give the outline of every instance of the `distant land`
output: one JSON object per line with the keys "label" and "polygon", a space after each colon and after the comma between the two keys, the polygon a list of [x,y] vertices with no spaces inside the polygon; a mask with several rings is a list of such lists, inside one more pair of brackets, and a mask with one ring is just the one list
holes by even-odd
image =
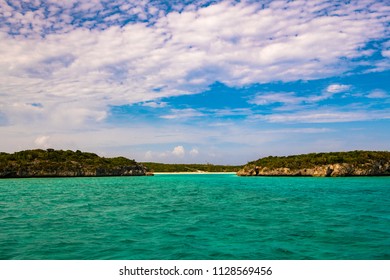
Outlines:
{"label": "distant land", "polygon": [[111,176],[138,176],[153,175],[153,173],[194,173],[235,172],[240,176],[309,176],[328,177],[351,176],[390,176],[390,152],[384,151],[361,151],[317,153],[287,156],[271,156],[262,158],[242,166],[217,165],[209,164],[169,164],[149,162],[138,163],[134,160],[123,157],[105,158],[92,153],[79,151],[46,149],[48,150],[36,149],[11,153],[0,153],[0,178],[60,177],[88,177]]}
{"label": "distant land", "polygon": [[271,156],[263,158],[250,162],[236,173],[240,176],[304,176],[327,177],[354,176],[390,176],[390,152],[384,151],[351,151],[348,152],[311,153],[309,154],[275,157]]}
{"label": "distant land", "polygon": [[171,173],[190,172],[200,173],[205,172],[236,172],[240,170],[243,166],[216,165],[210,164],[169,164],[149,162],[141,162],[146,167],[152,172],[163,172],[161,173],[167,172]]}
{"label": "distant land", "polygon": [[100,157],[93,153],[83,152],[79,151],[46,149],[48,150],[37,149],[35,150],[28,150],[12,153],[14,154],[0,153],[0,178],[18,178],[41,177],[83,177],[112,176],[141,176],[148,175],[147,168],[133,160],[122,157],[108,158]]}

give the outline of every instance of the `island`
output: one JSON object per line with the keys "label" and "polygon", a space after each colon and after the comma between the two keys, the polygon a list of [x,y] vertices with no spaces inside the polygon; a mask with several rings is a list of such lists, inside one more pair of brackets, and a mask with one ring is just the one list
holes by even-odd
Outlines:
{"label": "island", "polygon": [[269,156],[250,162],[243,166],[235,166],[204,164],[168,164],[148,162],[139,163],[134,160],[123,157],[105,158],[94,153],[68,150],[39,149],[8,153],[0,152],[0,178],[22,178],[45,177],[92,177],[115,176],[147,176],[156,173],[195,173],[199,174],[210,173],[228,173],[235,172],[239,176],[301,176],[324,177],[357,176],[390,176],[390,151],[361,151],[314,153],[286,156]]}
{"label": "island", "polygon": [[139,176],[152,175],[145,166],[133,160],[122,157],[107,158],[99,156],[93,153],[78,151],[46,149],[48,150],[37,149],[16,152],[11,154],[2,152],[0,155],[0,178],[20,178],[43,177],[91,177],[114,176]]}
{"label": "island", "polygon": [[311,154],[284,156],[269,156],[250,162],[236,173],[240,176],[301,176],[324,177],[361,176],[390,176],[390,152],[384,151],[350,151],[348,152],[310,153]]}

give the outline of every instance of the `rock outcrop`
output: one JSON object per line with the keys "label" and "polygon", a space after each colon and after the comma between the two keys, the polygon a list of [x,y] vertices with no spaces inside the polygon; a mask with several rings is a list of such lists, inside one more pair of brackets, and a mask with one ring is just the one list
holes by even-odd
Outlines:
{"label": "rock outcrop", "polygon": [[121,166],[110,168],[104,168],[84,166],[80,165],[70,166],[53,165],[49,168],[43,168],[38,165],[30,164],[26,165],[10,165],[0,171],[0,178],[19,178],[42,177],[91,177],[114,176],[143,176],[148,174],[144,166],[138,164],[130,166]]}
{"label": "rock outcrop", "polygon": [[[272,157],[273,164],[269,164],[269,160],[264,162],[263,166],[261,159],[255,162],[249,163],[236,173],[240,176],[301,176],[324,177],[362,176],[390,176],[390,157],[377,159],[370,155],[364,163],[361,159],[354,162],[349,158],[349,162],[333,163],[329,159],[330,163],[320,164],[312,165],[314,164],[308,164],[306,160],[304,163],[300,162],[300,156],[296,156],[295,162],[294,160],[286,160],[285,156],[278,159],[277,157]],[[336,160],[343,161],[343,153],[338,153],[342,156]],[[371,152],[357,151],[363,153],[374,153],[376,152]],[[292,161],[296,167],[290,167]],[[279,167],[284,163],[286,167]],[[380,152],[384,154],[389,152]]]}

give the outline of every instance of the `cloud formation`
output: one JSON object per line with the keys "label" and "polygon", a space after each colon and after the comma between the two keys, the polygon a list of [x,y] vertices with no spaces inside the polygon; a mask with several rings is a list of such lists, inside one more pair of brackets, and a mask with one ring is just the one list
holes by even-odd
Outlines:
{"label": "cloud formation", "polygon": [[262,116],[258,118],[264,119],[270,122],[277,123],[336,123],[351,122],[383,119],[390,119],[390,113],[382,112],[372,112],[368,113],[363,111],[352,112],[348,112],[327,110],[321,110],[317,111],[304,111],[296,113],[275,114],[268,116]]}
{"label": "cloud formation", "polygon": [[332,84],[327,87],[326,91],[330,93],[338,93],[343,92],[349,89],[352,86],[348,85],[336,84]]}
{"label": "cloud formation", "polygon": [[37,137],[34,142],[37,147],[40,148],[49,148],[50,146],[49,142],[48,142],[50,138],[49,136],[39,136],[41,137]]}
{"label": "cloud formation", "polygon": [[194,148],[190,151],[190,155],[195,157],[196,156],[199,154],[199,150],[196,148]]}
{"label": "cloud formation", "polygon": [[388,98],[389,96],[386,92],[382,90],[377,89],[375,90],[374,90],[367,95],[368,98],[377,99],[381,99]]}
{"label": "cloud formation", "polygon": [[171,109],[170,114],[161,116],[161,118],[166,119],[181,119],[181,120],[189,118],[205,116],[204,115],[203,113],[191,108],[186,108],[188,109]]}
{"label": "cloud formation", "polygon": [[[3,104],[12,104],[23,99],[26,103],[41,103],[45,116],[48,111],[60,118],[71,108],[85,120],[101,121],[106,117],[108,105],[129,104],[164,97],[201,92],[217,81],[232,86],[239,86],[276,81],[310,80],[340,74],[359,66],[359,60],[376,50],[366,44],[373,40],[383,38],[387,33],[386,25],[385,6],[379,2],[359,1],[334,6],[327,2],[309,1],[258,3],[226,1],[206,6],[196,2],[192,6],[163,10],[147,1],[142,4],[117,0],[115,5],[108,1],[75,1],[56,2],[27,1],[22,5],[17,1],[2,1],[1,12],[4,22],[0,36],[0,90]],[[138,19],[151,17],[156,19],[148,24]],[[328,89],[333,93],[338,89],[335,85]],[[125,22],[134,15],[138,18]],[[104,12],[107,8],[114,13]]]}
{"label": "cloud formation", "polygon": [[177,146],[172,150],[172,154],[178,157],[184,157],[185,153],[185,150],[183,146]]}
{"label": "cloud formation", "polygon": [[[0,128],[10,144],[12,138],[29,139],[29,143],[44,146],[46,142],[38,137],[50,137],[50,143],[74,144],[72,139],[61,140],[59,135],[68,134],[81,141],[77,135],[109,130],[117,125],[109,122],[114,117],[111,108],[139,104],[146,110],[155,110],[158,121],[181,122],[197,119],[204,120],[198,133],[204,136],[202,142],[217,137],[205,126],[230,125],[235,117],[272,123],[319,123],[388,118],[386,112],[378,110],[370,114],[364,109],[342,114],[334,108],[322,108],[323,103],[354,88],[351,84],[331,81],[321,88],[303,93],[292,90],[259,90],[245,96],[249,103],[248,108],[223,108],[211,110],[203,107],[175,106],[166,102],[166,98],[205,92],[218,82],[230,87],[243,89],[256,85],[316,80],[338,76],[390,70],[389,7],[382,1],[351,1],[347,2],[317,1],[210,1],[204,0],[186,1],[85,0],[53,1],[32,0],[28,1],[0,0]],[[158,140],[179,143],[189,143],[191,138],[199,140],[194,133],[183,142],[179,133],[167,138],[164,131],[156,128],[160,123],[151,126],[161,134]],[[372,100],[385,99],[389,96],[379,89],[361,95]],[[197,148],[185,153],[184,146],[180,145],[166,155],[196,155]],[[143,130],[143,143],[149,143],[157,140],[155,134]],[[236,142],[238,132],[229,131],[230,142]],[[138,139],[135,135],[119,132],[129,138]],[[21,145],[27,146],[27,140],[20,140]],[[226,130],[217,130],[226,136]],[[149,158],[155,154],[149,153],[145,156]],[[101,147],[107,143],[101,140]]]}

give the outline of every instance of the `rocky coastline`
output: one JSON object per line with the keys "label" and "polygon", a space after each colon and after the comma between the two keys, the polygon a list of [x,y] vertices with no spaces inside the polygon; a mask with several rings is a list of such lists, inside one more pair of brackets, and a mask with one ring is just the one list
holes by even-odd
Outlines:
{"label": "rocky coastline", "polygon": [[[351,152],[339,153],[337,158],[329,154],[322,154],[324,164],[320,164],[313,159],[314,164],[310,163],[303,159],[302,156],[279,157],[272,157],[272,163],[268,158],[249,163],[236,173],[239,176],[299,176],[322,177],[336,177],[359,176],[390,176],[390,152],[380,152],[382,157],[376,157],[374,152],[354,151],[356,152]],[[346,154],[348,157],[352,153],[356,153],[352,156],[356,156],[356,162],[353,162],[353,158],[349,158],[346,161]],[[315,159],[317,155],[313,154],[311,156]],[[367,157],[365,153],[369,153]],[[333,162],[335,161],[340,161],[337,163]]]}
{"label": "rocky coastline", "polygon": [[27,166],[16,166],[14,165],[0,170],[0,178],[22,178],[45,177],[93,177],[116,176],[141,176],[152,175],[147,172],[143,166],[139,165],[128,166],[124,166],[113,168],[93,168],[81,166],[66,167],[53,165],[51,168],[42,168],[35,166],[31,165]]}

